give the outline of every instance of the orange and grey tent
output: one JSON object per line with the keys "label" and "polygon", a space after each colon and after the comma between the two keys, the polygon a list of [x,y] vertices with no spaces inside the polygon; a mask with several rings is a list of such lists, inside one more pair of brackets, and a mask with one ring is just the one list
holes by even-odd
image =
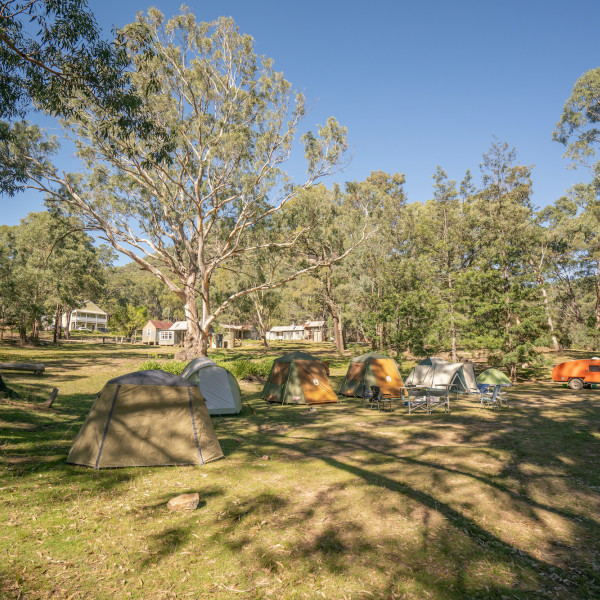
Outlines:
{"label": "orange and grey tent", "polygon": [[163,372],[150,370],[131,373],[109,380],[97,397],[68,455],[67,462],[96,468],[113,467],[174,465],[199,465],[223,457],[205,402],[197,385],[178,376]]}
{"label": "orange and grey tent", "polygon": [[278,402],[284,404],[313,404],[336,403],[338,399],[329,382],[323,362],[318,358],[308,353],[297,351],[281,356],[275,360],[268,379],[263,389],[261,397],[271,402]]}
{"label": "orange and grey tent", "polygon": [[404,386],[397,364],[392,358],[377,353],[371,352],[352,359],[347,373],[340,390],[340,395],[351,396],[362,396],[364,390],[370,390],[371,386],[380,386],[381,393],[385,395],[397,396],[401,394]]}

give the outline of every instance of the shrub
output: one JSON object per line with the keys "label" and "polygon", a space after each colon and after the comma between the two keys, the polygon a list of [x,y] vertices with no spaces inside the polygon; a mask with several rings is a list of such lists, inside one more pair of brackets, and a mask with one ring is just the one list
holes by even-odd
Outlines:
{"label": "shrub", "polygon": [[159,370],[176,375],[180,375],[187,363],[173,360],[165,361],[151,360],[147,360],[139,366],[138,370]]}
{"label": "shrub", "polygon": [[220,363],[220,365],[228,369],[236,379],[256,379],[254,378],[266,379],[270,372],[272,365],[272,361],[266,361],[254,362],[248,359],[239,359]]}

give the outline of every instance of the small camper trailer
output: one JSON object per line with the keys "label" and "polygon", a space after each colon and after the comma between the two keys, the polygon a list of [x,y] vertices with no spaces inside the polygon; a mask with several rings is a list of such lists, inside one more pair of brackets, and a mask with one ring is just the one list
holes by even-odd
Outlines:
{"label": "small camper trailer", "polygon": [[591,359],[584,359],[564,362],[553,368],[552,375],[553,381],[567,383],[570,388],[574,390],[580,390],[593,384],[600,384],[600,358],[595,357]]}

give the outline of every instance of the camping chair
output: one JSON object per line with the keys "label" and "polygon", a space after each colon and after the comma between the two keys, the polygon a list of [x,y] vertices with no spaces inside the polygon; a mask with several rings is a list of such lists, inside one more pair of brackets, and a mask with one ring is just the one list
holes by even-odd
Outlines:
{"label": "camping chair", "polygon": [[470,388],[467,390],[468,396],[469,401],[481,401],[481,393],[486,392],[489,386],[488,384],[480,384],[478,383],[476,388]]}
{"label": "camping chair", "polygon": [[362,386],[362,393],[361,395],[363,406],[364,407],[370,404],[373,398],[373,391],[371,390],[367,390],[366,386],[364,383]]}
{"label": "camping chair", "polygon": [[494,410],[498,410],[504,407],[509,408],[508,401],[505,396],[501,394],[501,390],[503,386],[499,385],[494,386],[492,391],[487,390],[487,391],[481,393],[481,397],[480,408],[484,407],[484,406],[493,408]]}
{"label": "camping chair", "polygon": [[491,385],[478,383],[476,388],[472,388],[468,390],[468,394],[469,400],[477,402],[481,402],[482,394],[486,393]]}
{"label": "camping chair", "polygon": [[381,399],[380,401],[384,410],[386,405],[389,406],[390,413],[391,411],[392,413],[394,404],[398,402],[404,402],[408,399],[408,395],[407,388],[403,385],[396,387],[389,387],[387,393],[381,393]]}
{"label": "camping chair", "polygon": [[391,399],[381,394],[380,386],[371,386],[370,391],[366,392],[364,398],[365,405],[369,406],[371,409],[376,407],[378,411],[382,411],[382,406],[385,407],[386,402],[390,407],[391,412]]}
{"label": "camping chair", "polygon": [[393,409],[393,402],[394,398],[391,394],[387,393],[383,393],[378,386],[372,386],[372,389],[377,396],[379,403],[379,410],[384,411],[388,406],[391,413]]}

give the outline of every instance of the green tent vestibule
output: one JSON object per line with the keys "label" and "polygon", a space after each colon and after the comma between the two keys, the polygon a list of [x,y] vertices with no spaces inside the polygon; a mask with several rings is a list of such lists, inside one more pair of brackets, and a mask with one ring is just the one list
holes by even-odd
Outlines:
{"label": "green tent vestibule", "polygon": [[337,403],[338,399],[329,382],[324,364],[319,358],[304,352],[296,351],[275,359],[269,376],[260,397],[270,402],[277,402],[283,404],[314,404]]}
{"label": "green tent vestibule", "polygon": [[68,455],[67,462],[96,468],[115,467],[178,465],[199,465],[224,457],[201,393],[197,386],[181,377],[160,371],[149,370],[132,373],[109,380],[97,397]]}

